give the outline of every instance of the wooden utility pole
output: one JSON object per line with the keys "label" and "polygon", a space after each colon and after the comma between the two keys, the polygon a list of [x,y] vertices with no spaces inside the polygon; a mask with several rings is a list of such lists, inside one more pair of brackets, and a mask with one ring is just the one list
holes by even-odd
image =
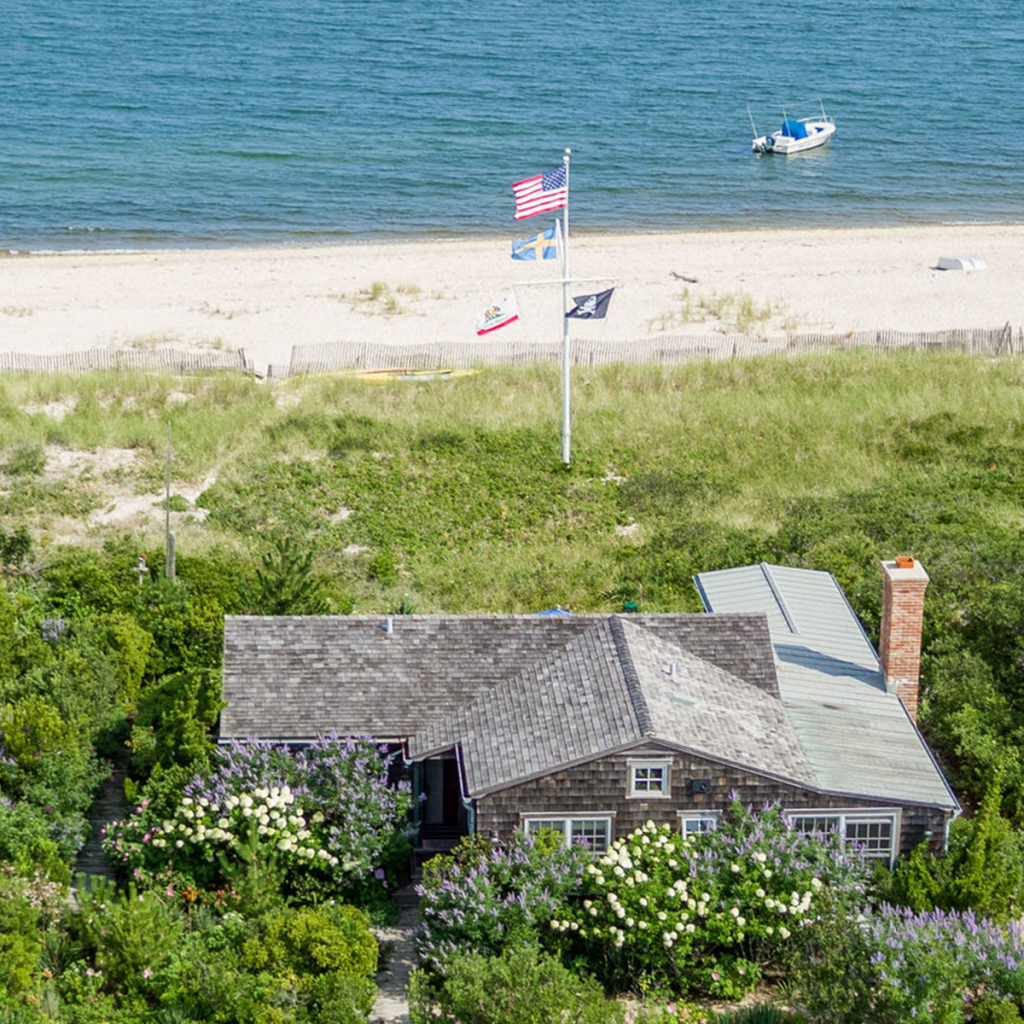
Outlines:
{"label": "wooden utility pole", "polygon": [[169,420],[168,425],[168,436],[166,462],[165,487],[165,573],[167,578],[172,580],[176,577],[175,554],[175,538],[170,529],[170,492],[172,449],[172,428]]}

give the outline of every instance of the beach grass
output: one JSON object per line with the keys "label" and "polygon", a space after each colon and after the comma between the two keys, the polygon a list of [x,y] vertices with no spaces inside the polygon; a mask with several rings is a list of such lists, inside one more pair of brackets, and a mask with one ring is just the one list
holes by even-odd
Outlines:
{"label": "beach grass", "polygon": [[[277,534],[295,537],[316,554],[317,565],[362,610],[397,608],[404,601],[419,611],[527,611],[557,603],[581,610],[617,607],[634,600],[651,609],[696,609],[693,572],[764,559],[831,569],[854,588],[875,573],[877,559],[901,551],[949,561],[941,540],[955,527],[958,542],[983,547],[1020,532],[1020,480],[1024,478],[1024,361],[987,361],[957,355],[840,353],[825,357],[691,364],[678,367],[619,365],[576,371],[573,382],[573,465],[567,470],[559,460],[560,387],[557,367],[489,368],[459,380],[369,385],[350,377],[311,378],[269,387],[229,375],[185,378],[152,376],[22,377],[0,384],[0,488],[6,490],[0,525],[89,515],[110,500],[111,483],[143,493],[162,493],[168,421],[174,428],[174,492],[206,479],[194,500],[207,519],[189,524],[188,545],[260,552]],[[77,466],[63,483],[53,469],[54,452],[99,452],[126,449],[133,457],[99,474]],[[96,543],[114,529],[92,527],[82,539]],[[132,528],[159,537],[160,518]]]}

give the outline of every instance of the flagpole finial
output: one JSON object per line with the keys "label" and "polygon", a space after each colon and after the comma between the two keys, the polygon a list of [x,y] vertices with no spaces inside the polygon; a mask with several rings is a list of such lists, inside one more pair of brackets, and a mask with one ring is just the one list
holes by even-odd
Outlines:
{"label": "flagpole finial", "polygon": [[563,158],[564,161],[568,161],[571,154],[571,148],[566,147],[564,153],[565,154]]}

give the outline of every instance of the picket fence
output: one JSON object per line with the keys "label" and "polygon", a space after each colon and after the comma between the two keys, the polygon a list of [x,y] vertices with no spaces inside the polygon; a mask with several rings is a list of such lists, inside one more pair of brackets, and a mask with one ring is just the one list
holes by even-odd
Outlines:
{"label": "picket fence", "polygon": [[215,351],[197,350],[192,351],[165,349],[92,349],[81,351],[46,355],[12,352],[0,352],[0,376],[36,373],[58,373],[77,374],[104,370],[126,372],[159,371],[182,374],[186,373],[231,370],[253,373],[253,364],[247,360],[243,349]]}
{"label": "picket fence", "polygon": [[[866,330],[837,334],[799,334],[762,337],[744,334],[696,336],[661,336],[629,341],[572,339],[570,355],[575,366],[591,366],[612,363],[650,363],[669,365],[698,360],[744,359],[778,355],[823,354],[852,349],[878,350],[959,351],[976,355],[1007,356],[1024,352],[1024,329],[1008,325],[994,329],[960,329],[926,332]],[[344,371],[382,369],[465,369],[481,365],[507,364],[520,365],[561,359],[561,342],[539,342],[487,340],[405,344],[348,341],[294,346],[288,367],[272,366],[270,376],[277,378]]]}

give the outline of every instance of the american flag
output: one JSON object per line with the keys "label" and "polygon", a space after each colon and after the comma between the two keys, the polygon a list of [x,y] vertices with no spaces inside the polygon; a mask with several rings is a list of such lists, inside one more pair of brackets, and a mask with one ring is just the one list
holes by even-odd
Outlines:
{"label": "american flag", "polygon": [[521,219],[566,206],[568,199],[567,170],[564,165],[552,171],[520,181],[512,186],[516,202],[515,219]]}

